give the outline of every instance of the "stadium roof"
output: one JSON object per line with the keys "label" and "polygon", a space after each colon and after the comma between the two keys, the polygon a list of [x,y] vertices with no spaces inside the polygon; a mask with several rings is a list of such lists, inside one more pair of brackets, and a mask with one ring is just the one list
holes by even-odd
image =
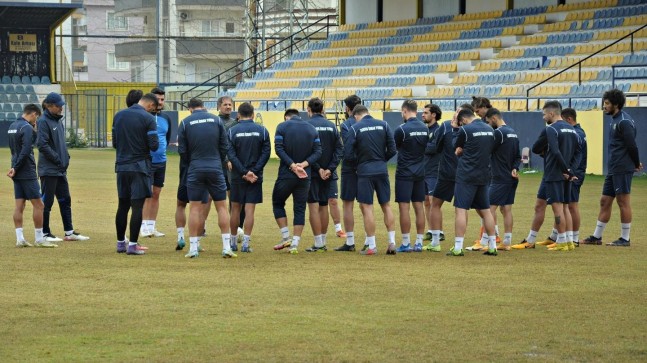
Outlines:
{"label": "stadium roof", "polygon": [[82,8],[82,3],[42,3],[20,2],[0,2],[0,28],[28,29],[52,29],[56,27],[78,8]]}

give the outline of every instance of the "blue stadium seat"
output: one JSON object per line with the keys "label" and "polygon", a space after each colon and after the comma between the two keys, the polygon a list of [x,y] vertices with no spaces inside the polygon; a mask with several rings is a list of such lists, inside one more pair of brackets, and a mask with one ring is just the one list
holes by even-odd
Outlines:
{"label": "blue stadium seat", "polygon": [[23,86],[21,85],[16,85],[14,89],[14,92],[18,94],[24,94],[25,92],[25,90]]}
{"label": "blue stadium seat", "polygon": [[19,102],[18,97],[18,95],[14,93],[10,94],[8,94],[8,102]]}
{"label": "blue stadium seat", "polygon": [[12,75],[11,82],[13,84],[19,84],[21,83],[21,79],[20,76],[16,75],[14,75],[13,77]]}
{"label": "blue stadium seat", "polygon": [[30,77],[25,75],[26,76],[22,76],[21,83],[25,84],[29,84],[31,83],[31,79]]}
{"label": "blue stadium seat", "polygon": [[29,99],[27,94],[21,94],[19,95],[18,96],[19,102],[24,104],[29,102]]}
{"label": "blue stadium seat", "polygon": [[2,84],[11,84],[11,77],[7,75],[3,75],[1,80]]}
{"label": "blue stadium seat", "polygon": [[42,76],[41,79],[41,84],[51,84],[51,81],[49,77],[47,76]]}
{"label": "blue stadium seat", "polygon": [[16,115],[15,113],[11,112],[10,112],[6,114],[6,119],[10,121],[13,121],[18,119],[18,116],[21,114]]}
{"label": "blue stadium seat", "polygon": [[21,113],[23,109],[22,105],[18,103],[14,103],[13,106],[13,111],[17,113]]}
{"label": "blue stadium seat", "polygon": [[34,93],[30,93],[28,96],[28,102],[33,103],[39,103],[39,101],[37,95]]}
{"label": "blue stadium seat", "polygon": [[7,120],[6,115],[4,112],[0,112],[0,120]]}
{"label": "blue stadium seat", "polygon": [[1,94],[5,93],[5,89],[4,85],[0,84],[0,94]]}

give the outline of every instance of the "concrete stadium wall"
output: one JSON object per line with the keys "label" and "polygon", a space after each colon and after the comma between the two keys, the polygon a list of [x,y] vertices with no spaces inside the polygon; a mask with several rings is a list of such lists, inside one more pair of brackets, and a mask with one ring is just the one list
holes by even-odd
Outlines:
{"label": "concrete stadium wall", "polygon": [[423,17],[429,17],[442,16],[453,15],[458,14],[460,9],[458,1],[450,0],[423,0]]}
{"label": "concrete stadium wall", "polygon": [[417,10],[417,0],[399,0],[397,1],[385,1],[383,7],[383,20],[386,21],[414,19],[418,17]]}
{"label": "concrete stadium wall", "polygon": [[[346,24],[371,23],[377,22],[378,9],[376,0],[354,0],[352,1],[345,1],[345,18],[344,20]],[[415,13],[412,18],[416,17]]]}
{"label": "concrete stadium wall", "polygon": [[466,7],[465,12],[469,14],[470,13],[476,13],[493,11],[498,10],[507,10],[507,0],[490,0],[486,1],[478,0],[466,0]]}

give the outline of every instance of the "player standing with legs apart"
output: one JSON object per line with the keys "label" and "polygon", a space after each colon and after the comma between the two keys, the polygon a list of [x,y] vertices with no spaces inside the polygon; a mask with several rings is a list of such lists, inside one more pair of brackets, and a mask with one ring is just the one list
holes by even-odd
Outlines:
{"label": "player standing with legs apart", "polygon": [[35,247],[57,247],[56,244],[44,240],[43,233],[43,211],[44,207],[40,195],[33,149],[33,145],[36,140],[36,132],[34,128],[41,113],[40,109],[34,104],[26,104],[23,110],[22,116],[10,125],[8,131],[8,138],[11,155],[11,167],[6,175],[12,179],[14,187],[15,203],[15,208],[13,216],[16,234],[16,247],[33,247],[26,240],[23,233],[23,214],[27,199],[31,202],[33,209],[32,215],[35,229]]}
{"label": "player standing with legs apart", "polygon": [[[275,134],[275,151],[280,160],[278,174],[272,194],[273,212],[282,237],[281,242],[274,246],[274,250],[280,250],[289,247],[290,254],[298,254],[298,247],[305,222],[305,213],[312,172],[312,165],[318,161],[322,154],[321,145],[318,132],[311,124],[301,119],[297,110],[288,108],[285,113],[285,118],[290,118],[278,125]],[[290,240],[285,204],[292,194],[294,215],[293,220],[293,236]]]}
{"label": "player standing with legs apart", "polygon": [[603,93],[603,108],[605,113],[612,117],[609,132],[608,163],[607,172],[600,201],[600,209],[596,226],[594,233],[583,241],[583,244],[601,245],[603,232],[611,216],[613,202],[615,198],[620,209],[621,231],[621,237],[606,246],[630,247],[630,233],[632,218],[632,213],[630,196],[633,173],[641,170],[643,166],[640,160],[636,140],[636,129],[634,121],[631,116],[622,110],[626,101],[626,97],[622,91],[614,89]]}
{"label": "player standing with legs apart", "polygon": [[489,188],[489,198],[491,213],[494,219],[495,226],[497,224],[496,211],[499,208],[504,220],[504,239],[497,247],[498,250],[508,251],[511,249],[513,222],[512,205],[514,204],[515,196],[518,185],[518,173],[521,162],[521,156],[518,137],[514,129],[507,125],[503,119],[499,110],[495,108],[489,108],[486,113],[485,118],[487,122],[494,130],[495,145],[491,158],[491,180]]}
{"label": "player standing with legs apart", "polygon": [[228,154],[229,161],[232,163],[230,200],[231,204],[231,214],[230,227],[231,235],[230,246],[237,246],[236,236],[241,208],[245,208],[244,234],[241,252],[252,252],[250,245],[250,238],[254,223],[254,216],[256,204],[263,202],[263,192],[262,188],[263,178],[263,170],[269,159],[271,150],[271,145],[269,133],[265,127],[254,123],[254,107],[249,103],[242,103],[238,108],[239,123],[228,131],[230,143]]}
{"label": "player standing with legs apart", "polygon": [[579,137],[580,146],[579,161],[576,168],[573,173],[576,178],[571,184],[571,192],[568,206],[571,216],[573,227],[573,241],[576,247],[579,247],[579,231],[581,219],[579,209],[579,199],[581,187],[584,181],[587,167],[587,146],[586,135],[580,124],[577,123],[577,114],[575,110],[571,108],[564,108],[561,114],[563,120],[573,127]]}
{"label": "player standing with legs apart", "polygon": [[205,191],[211,196],[218,215],[218,225],[221,231],[222,244],[223,248],[222,253],[223,258],[237,257],[230,248],[230,218],[226,198],[227,191],[223,169],[226,154],[229,147],[228,139],[222,122],[217,116],[208,113],[200,99],[194,98],[189,101],[188,107],[193,113],[183,120],[178,131],[178,151],[180,155],[188,165],[186,186],[190,204],[189,220],[190,250],[184,257],[194,258],[199,256],[199,237],[204,225],[203,221],[205,217],[203,204]]}
{"label": "player standing with legs apart", "polygon": [[[341,195],[343,214],[344,227],[346,231],[346,240],[345,244],[334,249],[337,251],[344,251],[351,252],[355,251],[354,228],[354,205],[357,194],[357,182],[356,163],[347,159],[344,157],[342,161],[341,172]],[[347,118],[340,126],[340,133],[343,145],[346,144],[349,132],[352,125],[356,123],[356,119],[352,116],[352,112],[355,106],[361,104],[361,99],[356,95],[351,95],[344,100],[345,108],[345,114]],[[364,245],[365,250],[368,245]]]}
{"label": "player standing with legs apart", "polygon": [[[394,139],[398,153],[395,183],[395,200],[399,207],[400,223],[402,238],[402,242],[397,252],[422,252],[425,222],[424,206],[425,194],[425,151],[429,136],[429,127],[417,118],[417,102],[409,99],[404,101],[401,107],[401,112],[404,123],[394,130]],[[416,236],[414,247],[410,246],[410,233],[411,227],[410,208],[412,202],[415,216]]]}
{"label": "player standing with legs apart", "polygon": [[375,119],[369,115],[368,109],[362,105],[356,105],[352,113],[357,121],[351,128],[346,142],[344,146],[344,158],[356,162],[357,167],[358,185],[357,199],[363,216],[368,248],[360,252],[365,255],[376,255],[377,251],[375,236],[376,226],[373,208],[374,192],[377,196],[378,201],[384,214],[384,223],[388,232],[388,242],[387,255],[396,255],[395,238],[395,220],[389,203],[390,197],[390,184],[387,163],[397,153],[392,131],[386,122]]}
{"label": "player standing with legs apart", "polygon": [[41,182],[41,193],[44,204],[43,221],[43,232],[46,240],[53,243],[63,241],[51,233],[49,223],[51,209],[56,196],[61,213],[65,235],[65,241],[80,241],[89,240],[89,237],[80,234],[74,230],[72,220],[71,199],[67,177],[67,170],[69,166],[70,156],[67,149],[65,129],[62,112],[65,104],[64,100],[58,93],[52,92],[43,100],[43,107],[44,111],[37,123],[37,144],[39,151],[38,172]]}
{"label": "player standing with legs apart", "polygon": [[440,238],[442,227],[442,212],[441,208],[444,202],[451,202],[454,197],[456,171],[458,160],[453,143],[458,131],[456,119],[459,111],[466,109],[473,112],[473,108],[468,104],[463,104],[453,115],[452,121],[447,121],[440,125],[440,126],[430,138],[426,148],[426,155],[433,152],[441,154],[438,170],[438,178],[435,187],[432,192],[431,209],[430,213],[431,217],[432,237],[431,243],[423,247],[423,250],[434,252],[441,252]]}
{"label": "player standing with legs apart", "polygon": [[[116,150],[115,172],[117,173],[118,208],[115,219],[117,238],[117,252],[132,255],[143,255],[147,249],[138,244],[143,212],[144,200],[152,195],[149,175],[151,160],[150,152],[158,149],[159,143],[155,119],[150,113],[157,108],[157,97],[150,93],[143,96],[138,103],[115,114],[113,122],[112,137],[113,146]],[[130,241],[124,237],[128,223],[128,212],[132,207],[132,212],[130,220]]]}
{"label": "player standing with legs apart", "polygon": [[159,200],[161,191],[164,185],[167,159],[166,151],[170,141],[171,127],[171,121],[168,115],[163,113],[165,98],[165,92],[162,88],[155,87],[150,91],[158,98],[158,103],[157,107],[152,113],[155,118],[157,129],[159,143],[159,147],[155,152],[151,152],[152,162],[151,170],[152,196],[146,199],[144,204],[143,217],[141,232],[141,237],[163,237],[166,235],[156,230],[156,220],[159,209]]}
{"label": "player standing with legs apart", "polygon": [[558,233],[556,246],[550,249],[556,251],[567,251],[575,249],[572,238],[572,222],[568,206],[570,195],[571,181],[575,179],[574,172],[578,165],[580,148],[579,138],[573,127],[561,119],[561,104],[556,101],[547,101],[543,108],[543,117],[548,125],[543,131],[538,140],[533,146],[533,152],[540,152],[544,149],[544,169],[544,182],[546,190],[547,203],[551,204],[555,219],[555,227]]}
{"label": "player standing with legs apart", "polygon": [[343,155],[343,148],[338,131],[335,124],[326,119],[323,114],[324,110],[324,104],[322,100],[318,98],[311,98],[308,103],[307,109],[310,119],[307,121],[318,131],[322,152],[321,157],[312,166],[312,177],[310,183],[308,200],[309,218],[315,241],[313,246],[306,249],[306,252],[324,252],[327,250],[326,243],[326,234],[329,222],[328,201],[332,180],[332,176],[338,165]]}
{"label": "player standing with legs apart", "polygon": [[[430,148],[425,148],[425,193],[426,193],[424,205],[426,220],[429,228],[424,237],[425,241],[432,241],[431,203],[433,191],[435,188],[438,178],[438,170],[441,154]],[[436,131],[439,127],[438,121],[442,118],[442,112],[439,106],[432,104],[427,104],[424,108],[422,116],[424,122],[428,128],[429,132],[429,139],[427,145],[431,141]],[[440,230],[440,241],[444,241],[444,233]],[[430,249],[430,244],[422,248]]]}
{"label": "player standing with legs apart", "polygon": [[461,110],[456,117],[457,126],[460,126],[454,144],[458,158],[458,163],[456,173],[455,195],[454,202],[456,216],[455,225],[455,244],[446,255],[451,256],[464,256],[463,244],[467,223],[467,210],[474,208],[483,221],[483,226],[488,236],[488,250],[483,254],[497,256],[496,239],[494,228],[494,220],[490,210],[489,196],[487,190],[489,182],[489,164],[494,144],[494,130],[480,119],[476,118],[472,110]]}

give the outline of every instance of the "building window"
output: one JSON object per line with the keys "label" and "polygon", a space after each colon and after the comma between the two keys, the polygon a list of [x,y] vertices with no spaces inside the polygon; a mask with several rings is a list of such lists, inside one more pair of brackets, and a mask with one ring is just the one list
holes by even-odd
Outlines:
{"label": "building window", "polygon": [[216,20],[203,20],[202,23],[202,36],[218,36],[218,21]]}
{"label": "building window", "polygon": [[116,57],[113,51],[109,53],[107,53],[107,69],[113,71],[125,71],[129,70],[130,66],[129,62],[121,62],[117,61]]}
{"label": "building window", "polygon": [[235,31],[235,27],[233,22],[227,22],[226,25],[226,30],[225,30],[227,34],[233,34]]}
{"label": "building window", "polygon": [[121,16],[117,16],[112,12],[107,12],[107,29],[110,30],[117,31],[121,31],[128,30],[128,21],[126,17]]}

